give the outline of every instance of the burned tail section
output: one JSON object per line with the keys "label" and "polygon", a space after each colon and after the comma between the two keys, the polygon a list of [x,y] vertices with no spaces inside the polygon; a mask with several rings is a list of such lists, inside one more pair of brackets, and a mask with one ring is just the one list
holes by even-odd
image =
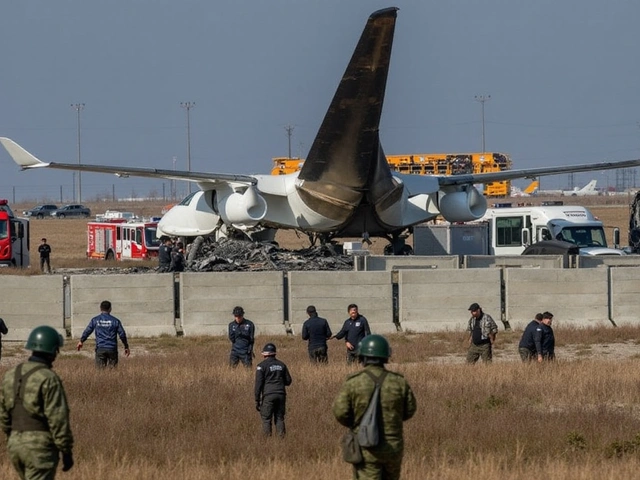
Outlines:
{"label": "burned tail section", "polygon": [[394,182],[379,141],[379,124],[382,110],[395,26],[397,8],[388,8],[375,12],[370,16],[298,177],[298,191],[302,200],[314,211],[332,220],[342,229],[366,231],[367,226],[347,226],[357,210],[359,219],[368,219],[369,227],[375,230],[373,223],[377,223],[375,211],[400,198],[403,187]]}

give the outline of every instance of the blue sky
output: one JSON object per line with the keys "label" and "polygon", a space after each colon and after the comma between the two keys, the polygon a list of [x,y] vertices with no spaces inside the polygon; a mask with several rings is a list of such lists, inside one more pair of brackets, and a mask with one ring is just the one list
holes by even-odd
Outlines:
{"label": "blue sky", "polygon": [[[44,161],[77,162],[77,116],[70,104],[85,103],[81,114],[82,162],[164,168],[186,169],[186,113],[179,102],[191,101],[191,170],[227,173],[268,173],[272,157],[288,155],[287,125],[293,125],[292,155],[305,157],[370,12],[393,5],[400,7],[381,127],[381,141],[387,154],[481,151],[481,108],[474,95],[491,95],[485,106],[486,149],[510,154],[517,168],[640,158],[640,64],[637,60],[637,20],[640,16],[640,3],[629,0],[579,1],[449,0],[445,2],[399,1],[391,3],[377,1],[232,0],[111,0],[105,3],[74,0],[7,0],[3,5],[0,33],[4,61],[0,74],[0,135],[11,137]],[[40,199],[72,196],[73,174],[52,170],[21,172],[2,149],[0,153],[0,197]],[[118,195],[170,192],[167,181],[82,174],[83,200],[114,189]],[[615,172],[576,175],[576,185],[597,177],[600,186],[615,183]],[[543,188],[567,187],[567,175],[543,179]]]}

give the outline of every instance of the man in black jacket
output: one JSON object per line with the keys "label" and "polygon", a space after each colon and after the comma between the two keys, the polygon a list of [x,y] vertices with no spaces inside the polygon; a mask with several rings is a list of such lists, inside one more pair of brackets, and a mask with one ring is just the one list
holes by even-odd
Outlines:
{"label": "man in black jacket", "polygon": [[535,339],[536,350],[538,351],[538,362],[549,361],[555,360],[555,338],[553,330],[551,326],[554,315],[548,311],[543,313],[543,318],[541,322],[540,327],[536,332]]}
{"label": "man in black jacket", "polygon": [[347,363],[350,364],[358,362],[357,346],[364,337],[370,335],[371,331],[367,319],[359,313],[357,304],[350,304],[347,309],[350,317],[344,322],[342,329],[332,338],[340,339],[345,338],[345,345],[347,349]]}
{"label": "man in black jacket", "polygon": [[330,327],[326,319],[319,317],[315,306],[309,305],[306,310],[309,317],[303,324],[301,334],[303,340],[308,340],[308,348],[310,361],[313,363],[328,363],[328,353],[327,340],[331,338],[332,334]]}
{"label": "man in black jacket", "polygon": [[272,419],[275,424],[277,434],[282,438],[286,432],[284,417],[286,412],[286,387],[292,384],[292,380],[287,367],[284,363],[276,359],[276,346],[272,343],[267,343],[262,350],[263,361],[257,365],[254,394],[255,392],[256,410],[260,413],[262,421],[262,430],[265,436],[271,436],[272,430]]}
{"label": "man in black jacket", "polygon": [[519,353],[523,362],[532,361],[537,354],[542,352],[536,352],[535,333],[539,328],[543,317],[543,313],[537,313],[534,319],[526,327],[519,343]]}

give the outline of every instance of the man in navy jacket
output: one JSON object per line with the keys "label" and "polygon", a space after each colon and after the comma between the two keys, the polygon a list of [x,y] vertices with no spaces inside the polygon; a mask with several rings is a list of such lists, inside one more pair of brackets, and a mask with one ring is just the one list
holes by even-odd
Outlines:
{"label": "man in navy jacket", "polygon": [[92,318],[82,335],[80,340],[77,345],[77,350],[80,351],[84,343],[91,334],[95,331],[96,345],[95,358],[97,368],[114,367],[118,364],[118,351],[117,338],[119,336],[125,348],[124,352],[127,358],[130,354],[129,345],[125,331],[120,320],[110,314],[112,307],[110,301],[104,300],[100,305],[101,314]]}

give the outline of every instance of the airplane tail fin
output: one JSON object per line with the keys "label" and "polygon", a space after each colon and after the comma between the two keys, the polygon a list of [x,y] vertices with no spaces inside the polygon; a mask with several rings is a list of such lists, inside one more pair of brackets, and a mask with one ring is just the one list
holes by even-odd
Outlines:
{"label": "airplane tail fin", "polygon": [[301,181],[297,189],[303,201],[317,212],[338,221],[346,221],[352,216],[355,209],[365,198],[372,204],[386,203],[392,190],[397,191],[393,196],[398,198],[402,191],[394,182],[379,141],[379,123],[382,110],[398,8],[390,7],[373,13],[369,18],[298,177]]}
{"label": "airplane tail fin", "polygon": [[586,192],[591,192],[596,190],[597,180],[591,180],[590,182],[581,189],[581,191]]}
{"label": "airplane tail fin", "polygon": [[539,181],[537,180],[535,180],[530,183],[530,184],[523,192],[523,193],[531,195],[537,191],[539,186]]}

